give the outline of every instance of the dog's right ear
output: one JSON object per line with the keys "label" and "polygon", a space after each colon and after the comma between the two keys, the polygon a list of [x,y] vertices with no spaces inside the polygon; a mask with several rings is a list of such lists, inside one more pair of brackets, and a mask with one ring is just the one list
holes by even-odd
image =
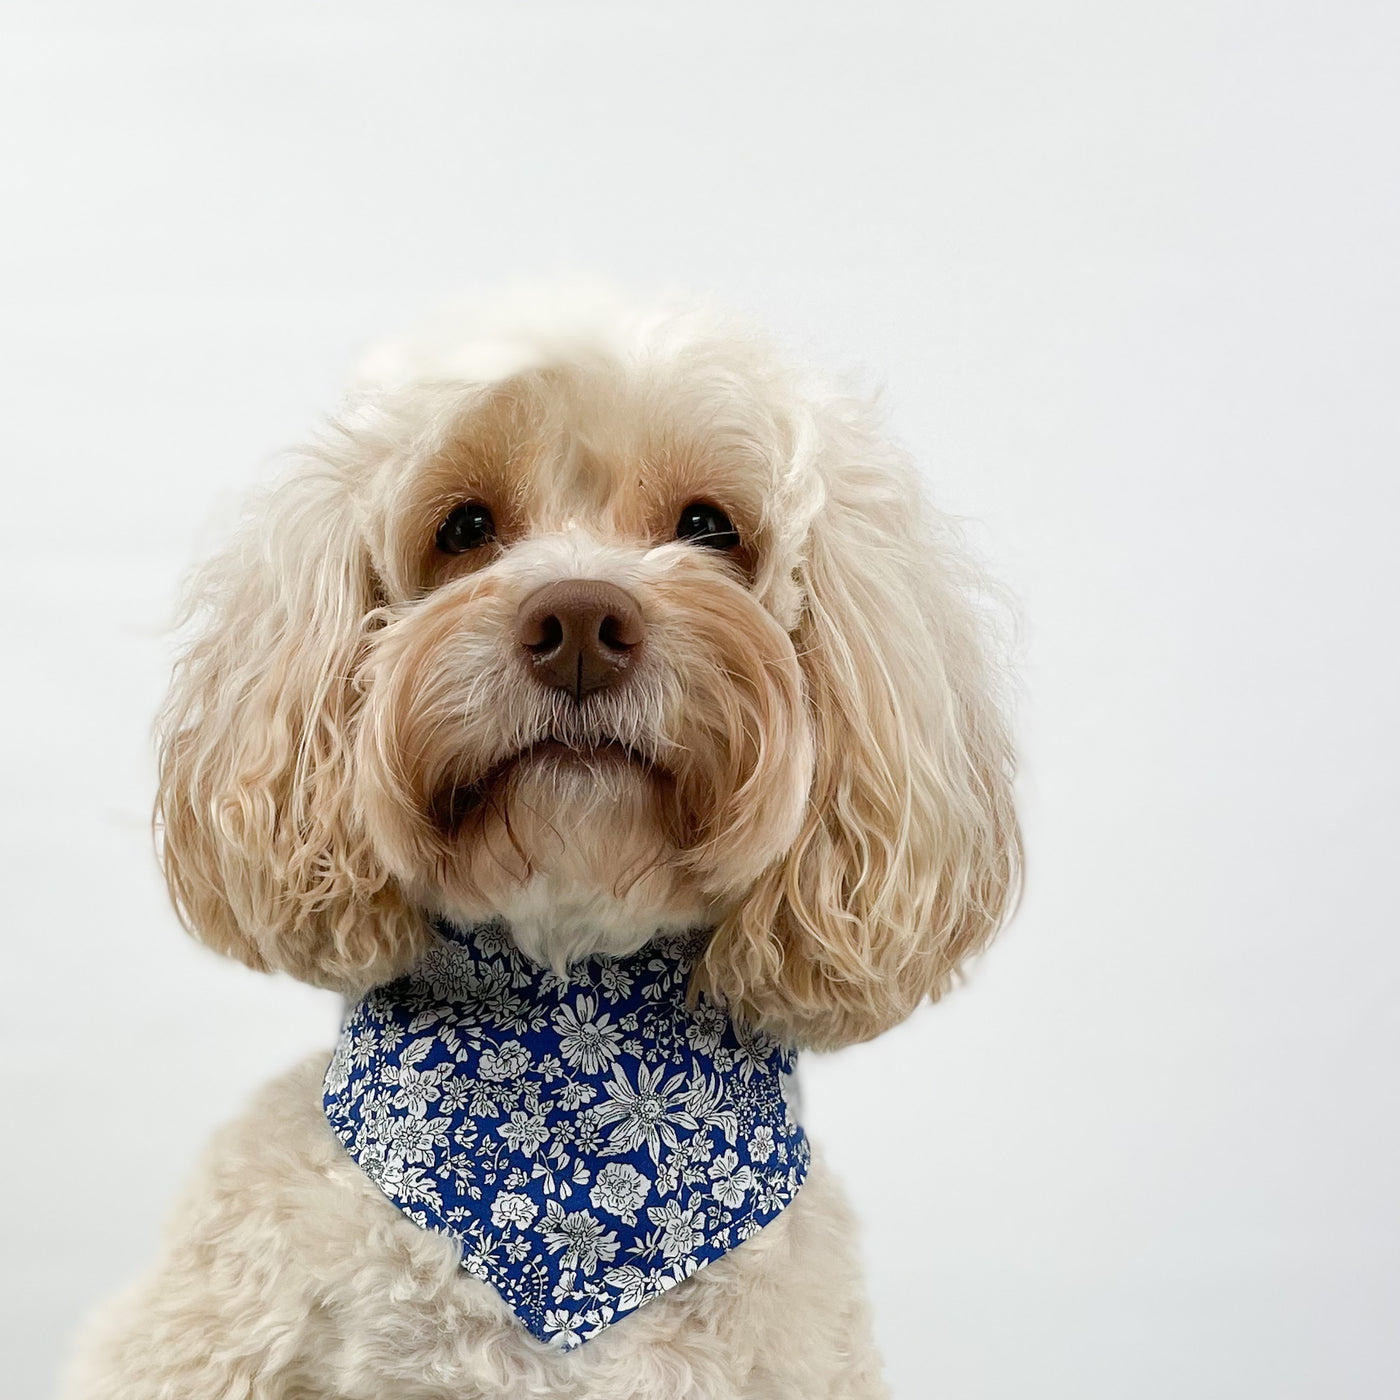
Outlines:
{"label": "dog's right ear", "polygon": [[159,729],[159,787],[155,815],[163,869],[183,923],[211,947],[262,970],[284,970],[305,981],[351,991],[376,984],[409,964],[425,944],[426,930],[375,853],[354,801],[352,759],[359,701],[356,682],[370,639],[378,593],[366,543],[355,516],[347,472],[331,460],[315,459],[260,501],[231,547],[196,576],[184,613],[193,634],[178,661]]}

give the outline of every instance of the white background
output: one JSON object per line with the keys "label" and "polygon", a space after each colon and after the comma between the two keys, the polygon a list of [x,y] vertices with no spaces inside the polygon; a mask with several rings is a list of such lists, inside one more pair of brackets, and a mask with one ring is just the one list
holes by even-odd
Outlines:
{"label": "white background", "polygon": [[244,490],[327,409],[359,352],[464,288],[517,275],[582,271],[646,290],[681,282],[712,289],[826,359],[884,379],[897,429],[1023,604],[1023,800],[1031,869],[1024,911],[961,992],[875,1044],[808,1066],[809,1119],[858,1203],[880,1337],[898,1397],[1100,1400],[1394,1396],[1400,1304],[1397,1095],[1397,659],[1400,23],[1393,3],[757,4],[248,4],[6,5],[0,20],[0,123],[3,127],[3,690],[3,1301],[6,1394],[46,1395],[77,1317],[151,1259],[166,1208],[207,1134],[260,1082],[333,1035],[334,999],[218,961],[177,931],[149,854],[150,725],[169,661],[164,636],[180,573],[216,540]]}

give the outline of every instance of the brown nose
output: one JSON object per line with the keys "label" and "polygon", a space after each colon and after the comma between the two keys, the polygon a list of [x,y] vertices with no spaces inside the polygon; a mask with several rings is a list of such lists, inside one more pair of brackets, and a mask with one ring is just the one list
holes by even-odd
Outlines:
{"label": "brown nose", "polygon": [[623,589],[599,580],[572,579],[546,585],[525,599],[518,614],[517,635],[532,671],[543,684],[569,692],[577,702],[591,692],[619,683],[626,677],[644,639],[645,626],[635,601]]}

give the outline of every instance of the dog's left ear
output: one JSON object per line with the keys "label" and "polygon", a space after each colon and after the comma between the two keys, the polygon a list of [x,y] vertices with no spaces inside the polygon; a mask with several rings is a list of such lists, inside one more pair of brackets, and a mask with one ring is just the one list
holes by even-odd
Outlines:
{"label": "dog's left ear", "polygon": [[924,506],[913,470],[874,426],[872,411],[845,402],[794,438],[811,444],[809,468],[823,484],[824,500],[814,515],[798,577],[805,600],[794,638],[805,679],[816,739],[816,767],[806,822],[789,856],[766,872],[714,934],[696,978],[743,1018],[799,1043],[825,1048],[866,1039],[904,1019],[922,1000],[941,996],[962,959],[984,947],[1008,914],[1019,885],[1021,845],[1012,792],[1013,762],[982,582],[947,526],[938,524]]}

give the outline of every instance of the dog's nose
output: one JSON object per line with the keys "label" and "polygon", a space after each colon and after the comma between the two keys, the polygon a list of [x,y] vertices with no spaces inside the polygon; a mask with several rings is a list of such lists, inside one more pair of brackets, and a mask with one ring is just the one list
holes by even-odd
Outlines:
{"label": "dog's nose", "polygon": [[577,702],[591,692],[619,683],[626,677],[644,640],[645,626],[637,603],[621,588],[599,580],[574,579],[548,584],[529,596],[518,611],[517,637],[532,671],[543,684],[569,692]]}

